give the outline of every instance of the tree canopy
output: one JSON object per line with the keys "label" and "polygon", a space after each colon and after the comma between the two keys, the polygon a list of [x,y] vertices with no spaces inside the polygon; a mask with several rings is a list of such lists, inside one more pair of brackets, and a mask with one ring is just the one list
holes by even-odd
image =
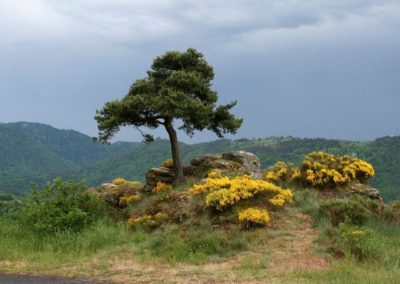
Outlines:
{"label": "tree canopy", "polygon": [[186,52],[170,51],[161,56],[155,58],[150,70],[145,78],[137,80],[133,83],[127,95],[120,100],[114,100],[109,102],[100,110],[96,112],[95,118],[98,123],[100,142],[108,142],[122,126],[135,126],[143,136],[146,142],[153,142],[153,135],[143,133],[140,127],[154,129],[162,125],[168,133],[171,143],[172,156],[174,163],[174,171],[178,180],[183,177],[182,165],[177,137],[175,128],[182,130],[190,136],[194,135],[195,131],[201,131],[205,129],[212,131],[220,138],[227,133],[235,133],[241,125],[242,121],[229,112],[236,104],[236,100],[225,105],[215,106],[219,95],[211,89],[211,82],[214,77],[213,68],[207,63],[202,54],[193,48],[189,48]]}

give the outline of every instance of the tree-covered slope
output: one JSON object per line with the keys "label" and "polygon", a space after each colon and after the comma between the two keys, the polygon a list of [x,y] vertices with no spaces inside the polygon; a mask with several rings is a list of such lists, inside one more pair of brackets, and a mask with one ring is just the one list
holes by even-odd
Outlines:
{"label": "tree-covered slope", "polygon": [[110,146],[106,145],[93,143],[90,137],[72,130],[59,130],[47,125],[32,123],[21,122],[17,123],[0,124],[0,190],[4,190],[16,193],[21,193],[30,188],[32,182],[42,184],[58,176],[67,176],[95,163],[100,160],[108,158],[118,153],[122,153],[136,147],[137,143],[117,143]]}
{"label": "tree-covered slope", "polygon": [[[10,123],[0,125],[0,189],[11,192],[20,193],[29,189],[32,181],[42,183],[58,176],[70,179],[78,180],[85,179],[91,185],[97,185],[119,176],[129,179],[143,181],[145,172],[150,168],[160,165],[162,161],[171,157],[169,140],[158,139],[149,145],[139,143],[121,142],[106,145],[95,143],[88,136],[72,130],[61,130],[45,125],[34,123]],[[372,182],[387,200],[399,197],[400,193],[400,137],[384,137],[368,142],[344,141],[318,138],[314,139],[287,137],[273,137],[261,139],[241,139],[233,141],[224,139],[210,142],[189,145],[181,143],[184,164],[188,164],[191,159],[201,154],[239,150],[243,150],[255,153],[261,160],[264,169],[281,160],[297,163],[301,161],[305,155],[313,151],[323,151],[341,155],[355,155],[370,162],[375,166],[376,176]]]}

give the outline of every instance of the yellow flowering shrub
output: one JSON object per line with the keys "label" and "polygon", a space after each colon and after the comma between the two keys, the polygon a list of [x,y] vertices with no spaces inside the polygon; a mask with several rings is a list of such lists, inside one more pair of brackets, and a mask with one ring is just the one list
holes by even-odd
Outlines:
{"label": "yellow flowering shrub", "polygon": [[292,190],[285,189],[287,190],[282,190],[281,193],[278,194],[268,200],[269,203],[275,206],[282,207],[288,202],[292,202],[293,195],[291,191]]}
{"label": "yellow flowering shrub", "polygon": [[214,171],[210,171],[207,176],[209,178],[213,179],[222,178],[221,172],[220,171],[212,170]]}
{"label": "yellow flowering shrub", "polygon": [[174,164],[172,159],[169,159],[165,160],[162,164],[162,166],[169,168],[173,168],[173,166]]}
{"label": "yellow flowering shrub", "polygon": [[128,220],[128,226],[132,228],[134,227],[146,225],[147,226],[155,226],[156,224],[151,215],[143,215],[145,216],[137,217],[133,217]]}
{"label": "yellow flowering shrub", "polygon": [[167,191],[172,189],[172,186],[171,185],[158,181],[154,189],[153,188],[153,192],[159,193],[162,192]]}
{"label": "yellow flowering shrub", "polygon": [[189,193],[194,196],[202,194],[206,196],[204,200],[207,207],[212,207],[220,211],[239,202],[239,201],[249,199],[260,193],[268,193],[274,196],[268,200],[272,205],[282,206],[286,203],[292,202],[292,193],[289,189],[284,189],[267,181],[254,179],[250,176],[244,175],[242,176],[237,176],[233,178],[225,177],[218,177],[214,178],[210,177],[206,178],[203,183],[196,184],[191,188],[189,189]]}
{"label": "yellow flowering shrub", "polygon": [[268,169],[268,170],[265,174],[265,179],[268,181],[276,183],[276,182],[281,181],[285,181],[289,179],[291,177],[292,173],[292,166],[282,161],[279,161],[274,165]]}
{"label": "yellow flowering shrub", "polygon": [[131,217],[128,221],[128,225],[130,228],[141,227],[157,227],[161,225],[168,217],[168,215],[160,212],[154,215],[146,215],[139,217]]}
{"label": "yellow flowering shrub", "polygon": [[294,170],[291,176],[291,180],[295,182],[299,182],[310,186],[319,188],[326,187],[332,187],[345,184],[355,180],[363,182],[376,174],[371,164],[367,162],[357,158],[346,156],[337,156],[322,152],[314,152],[309,154],[308,154],[298,168]]}
{"label": "yellow flowering shrub", "polygon": [[238,217],[239,221],[247,228],[255,226],[263,226],[267,224],[270,220],[269,212],[265,209],[249,208],[239,212]]}
{"label": "yellow flowering shrub", "polygon": [[121,185],[125,183],[126,181],[126,180],[120,177],[117,177],[119,178],[114,179],[112,183],[115,185]]}
{"label": "yellow flowering shrub", "polygon": [[373,255],[375,255],[368,244],[368,240],[371,236],[371,231],[367,228],[359,228],[350,226],[343,224],[341,224],[340,228],[339,228],[341,232],[342,240],[343,245],[347,248],[350,253],[357,258],[357,260],[361,261]]}
{"label": "yellow flowering shrub", "polygon": [[131,204],[135,202],[140,200],[141,198],[139,194],[136,194],[132,195],[124,196],[120,197],[119,202],[120,206],[126,206]]}

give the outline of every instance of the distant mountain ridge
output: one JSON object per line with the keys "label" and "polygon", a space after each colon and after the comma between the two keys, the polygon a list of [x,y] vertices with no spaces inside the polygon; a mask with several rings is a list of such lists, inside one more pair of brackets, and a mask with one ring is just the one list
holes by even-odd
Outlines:
{"label": "distant mountain ridge", "polygon": [[[16,193],[22,193],[29,190],[32,182],[42,184],[58,176],[68,179],[80,180],[85,179],[91,185],[96,185],[119,176],[129,179],[143,180],[145,172],[151,167],[158,166],[161,162],[170,157],[170,146],[168,140],[158,139],[153,143],[148,145],[135,142],[119,142],[109,145],[94,143],[90,137],[86,135],[73,130],[62,130],[39,123],[19,122],[17,123],[0,123],[0,190]],[[288,137],[271,137],[262,139],[241,139],[232,141],[224,139],[190,145],[181,143],[184,162],[188,163],[191,159],[201,154],[241,150],[252,152],[259,156],[264,168],[269,166],[280,160],[299,162],[307,153],[320,150],[338,154],[355,155],[372,163],[376,170],[377,174],[372,183],[379,188],[384,198],[388,200],[400,197],[400,137],[385,137],[367,142],[359,142],[317,138],[313,139]]]}

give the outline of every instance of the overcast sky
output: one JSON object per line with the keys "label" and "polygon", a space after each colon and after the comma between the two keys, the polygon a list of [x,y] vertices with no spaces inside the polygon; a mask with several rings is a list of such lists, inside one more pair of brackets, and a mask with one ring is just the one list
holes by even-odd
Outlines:
{"label": "overcast sky", "polygon": [[[240,0],[236,1],[212,0],[141,0],[0,0],[0,122],[28,121],[46,123],[58,128],[74,129],[92,136],[96,134],[95,110],[101,108],[109,100],[123,97],[135,80],[144,77],[154,58],[168,50],[185,50],[191,46],[202,52],[217,74],[212,86],[219,94],[221,104],[238,99],[234,114],[244,118],[244,124],[234,138],[290,135],[304,137],[317,137],[367,140],[390,134],[400,135],[400,1],[380,0]],[[205,132],[196,134],[191,140],[181,133],[179,139],[188,142],[196,142],[214,139],[214,135]],[[137,132],[124,130],[115,138],[121,140],[141,140]],[[163,130],[154,133],[166,138]]]}

